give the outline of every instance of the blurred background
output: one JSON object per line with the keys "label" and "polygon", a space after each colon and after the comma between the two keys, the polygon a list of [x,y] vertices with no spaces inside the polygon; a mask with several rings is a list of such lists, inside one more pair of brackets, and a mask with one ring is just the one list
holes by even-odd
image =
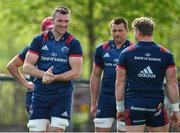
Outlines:
{"label": "blurred background", "polygon": [[0,131],[27,131],[26,124],[28,120],[28,116],[25,110],[24,101],[25,93],[25,89],[11,78],[7,70],[6,69],[6,65],[10,59],[20,52],[25,46],[29,44],[34,36],[40,33],[40,24],[42,19],[48,16],[50,16],[54,8],[60,5],[64,5],[70,8],[71,12],[71,17],[69,31],[73,33],[80,41],[82,45],[84,53],[84,61],[82,75],[80,81],[76,81],[74,95],[72,121],[70,126],[66,131],[93,131],[94,126],[93,125],[92,120],[89,115],[90,104],[89,85],[89,79],[91,72],[93,61],[93,55],[97,45],[111,38],[109,27],[109,22],[114,18],[120,16],[125,17],[129,23],[129,33],[128,38],[134,42],[133,33],[131,27],[131,23],[136,17],[147,16],[152,17],[156,24],[154,36],[154,40],[158,43],[169,49],[173,53],[177,67],[178,73],[178,79],[180,79],[180,53],[178,52],[180,40],[180,0],[138,0],[113,0],[109,1],[99,0],[50,0],[1,0],[0,3],[0,75],[1,73],[0,80]]}

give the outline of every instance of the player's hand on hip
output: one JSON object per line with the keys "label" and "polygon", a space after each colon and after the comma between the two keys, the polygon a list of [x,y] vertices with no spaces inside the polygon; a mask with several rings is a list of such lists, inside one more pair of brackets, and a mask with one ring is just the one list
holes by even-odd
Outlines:
{"label": "player's hand on hip", "polygon": [[96,116],[97,106],[95,105],[91,105],[91,115],[94,119]]}
{"label": "player's hand on hip", "polygon": [[173,127],[178,128],[180,125],[180,112],[179,111],[177,112],[172,112],[170,119],[170,125]]}
{"label": "player's hand on hip", "polygon": [[34,90],[34,86],[35,87],[33,82],[28,82],[27,87],[25,87],[29,90]]}
{"label": "player's hand on hip", "polygon": [[116,119],[120,121],[125,119],[125,112],[124,111],[122,112],[117,112],[116,117],[118,118]]}

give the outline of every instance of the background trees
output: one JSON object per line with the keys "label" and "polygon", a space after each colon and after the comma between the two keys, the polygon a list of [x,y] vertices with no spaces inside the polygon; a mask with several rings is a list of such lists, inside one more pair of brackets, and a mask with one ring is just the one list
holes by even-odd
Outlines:
{"label": "background trees", "polygon": [[[53,9],[59,5],[64,5],[68,6],[71,10],[72,15],[70,27],[70,32],[74,33],[80,40],[82,44],[84,52],[84,63],[83,70],[82,79],[89,79],[90,74],[93,62],[93,54],[96,46],[102,42],[107,41],[110,37],[109,27],[109,23],[114,17],[121,16],[126,18],[129,22],[129,39],[134,41],[133,36],[131,29],[131,23],[134,18],[142,16],[149,16],[153,17],[156,23],[155,39],[157,42],[170,49],[175,56],[175,60],[179,71],[180,67],[180,54],[178,54],[179,45],[180,39],[179,35],[180,29],[180,0],[170,0],[172,1],[164,0],[137,0],[139,1],[131,0],[113,0],[109,1],[99,0],[83,0],[85,1],[79,0],[70,1],[64,0],[52,0],[54,1],[44,0],[33,1],[25,0],[1,0],[0,3],[0,46],[0,73],[8,73],[5,67],[8,61],[15,55],[22,50],[23,47],[30,43],[34,35],[38,34],[40,31],[39,29],[41,21],[45,16],[50,16]],[[180,72],[177,74],[180,75]]]}

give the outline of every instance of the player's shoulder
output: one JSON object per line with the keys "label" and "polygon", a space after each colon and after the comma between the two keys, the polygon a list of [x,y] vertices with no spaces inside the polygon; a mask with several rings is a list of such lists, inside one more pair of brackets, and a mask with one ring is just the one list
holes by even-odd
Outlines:
{"label": "player's shoulder", "polygon": [[168,54],[172,55],[171,51],[167,48],[165,47],[161,44],[157,44],[158,49],[161,53]]}
{"label": "player's shoulder", "polygon": [[46,32],[42,32],[44,33],[41,33],[35,36],[34,35],[34,39],[33,37],[34,41],[38,41],[39,42],[43,40],[43,39],[48,37],[48,33]]}
{"label": "player's shoulder", "polygon": [[123,54],[124,55],[128,55],[135,51],[137,46],[135,45],[137,44],[131,43],[132,44],[122,50],[121,55]]}
{"label": "player's shoulder", "polygon": [[28,45],[25,47],[24,47],[22,51],[25,52],[27,52],[30,48],[30,46]]}
{"label": "player's shoulder", "polygon": [[65,43],[68,45],[80,45],[80,41],[74,34],[70,33],[68,33],[68,37],[66,38]]}
{"label": "player's shoulder", "polygon": [[132,52],[136,50],[137,48],[137,44],[132,44],[130,45],[122,51],[126,52]]}
{"label": "player's shoulder", "polygon": [[109,40],[104,42],[103,42],[97,45],[96,49],[100,49],[99,50],[101,49],[102,50],[108,50],[110,47],[111,40]]}
{"label": "player's shoulder", "polygon": [[133,45],[134,47],[134,43],[132,41],[128,40],[126,40],[122,46],[123,50],[124,49],[128,47]]}
{"label": "player's shoulder", "polygon": [[126,40],[125,44],[128,46],[135,45],[133,41],[127,40]]}

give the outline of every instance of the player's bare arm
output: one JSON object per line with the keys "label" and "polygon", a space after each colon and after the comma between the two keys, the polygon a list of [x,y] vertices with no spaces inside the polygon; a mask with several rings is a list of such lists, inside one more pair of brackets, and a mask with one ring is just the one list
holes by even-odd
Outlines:
{"label": "player's bare arm", "polygon": [[116,82],[115,87],[116,87],[115,91],[116,101],[122,101],[124,98],[124,91],[126,79],[126,71],[121,69],[122,70],[117,70],[116,73]]}
{"label": "player's bare arm", "polygon": [[180,123],[180,118],[179,103],[179,95],[178,82],[176,76],[176,67],[171,67],[167,69],[166,72],[167,89],[167,93],[170,101],[172,105],[172,111],[173,111],[171,115],[171,122],[172,126],[174,126],[178,127]]}
{"label": "player's bare arm", "polygon": [[93,69],[90,80],[90,86],[91,102],[91,114],[94,118],[96,114],[97,103],[97,100],[99,92],[101,78],[102,70],[99,66],[98,68],[94,63]]}
{"label": "player's bare arm", "polygon": [[11,75],[21,84],[26,88],[31,89],[34,87],[33,83],[27,81],[24,77],[19,69],[19,67],[23,65],[23,61],[18,58],[18,56],[16,56],[7,64],[7,68]]}
{"label": "player's bare arm", "polygon": [[29,52],[26,54],[26,56],[25,61],[23,66],[24,72],[34,77],[41,78],[43,78],[44,72],[44,71],[38,69],[35,65],[36,64],[39,57],[40,56]]}
{"label": "player's bare arm", "polygon": [[69,63],[71,67],[71,70],[68,71],[61,74],[54,75],[54,80],[57,81],[67,81],[76,79],[80,78],[81,73],[82,69],[83,59],[82,57],[70,57],[69,59]]}
{"label": "player's bare arm", "polygon": [[170,67],[172,68],[168,68],[166,71],[166,75],[167,87],[167,91],[169,98],[171,102],[171,103],[175,103],[179,102],[179,93],[178,84],[176,76],[176,68],[174,67]]}
{"label": "player's bare arm", "polygon": [[126,79],[126,71],[122,69],[118,70],[116,72],[116,79],[115,88],[116,104],[117,114],[117,118],[118,120],[122,120],[124,116],[124,100],[123,102],[124,98],[125,87]]}

